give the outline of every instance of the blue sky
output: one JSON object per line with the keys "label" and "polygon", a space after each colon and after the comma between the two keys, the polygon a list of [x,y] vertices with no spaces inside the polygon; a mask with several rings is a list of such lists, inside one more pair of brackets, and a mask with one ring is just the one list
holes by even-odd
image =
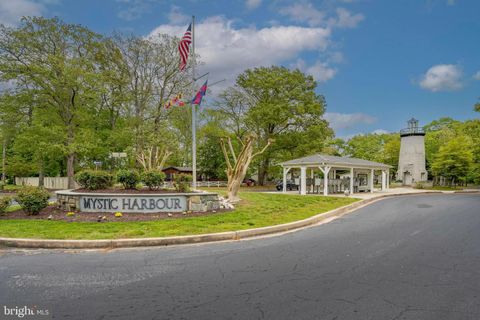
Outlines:
{"label": "blue sky", "polygon": [[210,72],[211,81],[226,78],[223,86],[233,83],[237,74],[246,68],[274,64],[299,69],[314,76],[318,82],[318,93],[325,95],[327,102],[327,118],[335,129],[337,136],[346,137],[359,133],[388,131],[393,132],[405,127],[407,120],[414,115],[422,125],[445,115],[460,120],[478,117],[472,109],[480,94],[480,18],[480,0],[350,0],[296,1],[274,0],[203,1],[199,0],[170,1],[152,0],[0,0],[0,23],[16,25],[22,15],[58,16],[69,23],[80,23],[99,33],[108,34],[117,31],[145,36],[157,33],[168,33],[181,36],[192,14],[196,16],[197,51],[205,63],[203,69]]}

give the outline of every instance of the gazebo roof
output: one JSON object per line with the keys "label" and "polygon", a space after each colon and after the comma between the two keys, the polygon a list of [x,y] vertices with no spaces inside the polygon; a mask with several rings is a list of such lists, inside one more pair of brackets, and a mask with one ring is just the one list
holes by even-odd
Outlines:
{"label": "gazebo roof", "polygon": [[384,169],[391,168],[391,166],[386,164],[356,158],[335,156],[323,154],[317,154],[291,160],[281,163],[281,165],[285,167],[294,166],[303,166],[308,165],[315,166],[324,165],[336,167],[349,167],[366,168],[370,168],[374,169],[379,168]]}

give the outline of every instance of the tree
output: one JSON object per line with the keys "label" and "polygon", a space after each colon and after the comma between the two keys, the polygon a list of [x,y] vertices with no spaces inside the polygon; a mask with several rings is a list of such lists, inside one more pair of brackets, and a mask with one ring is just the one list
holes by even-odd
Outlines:
{"label": "tree", "polygon": [[451,183],[461,180],[465,181],[471,169],[473,163],[472,142],[470,138],[464,135],[461,135],[454,138],[440,148],[432,164],[433,175],[446,177]]}
{"label": "tree", "polygon": [[269,147],[273,140],[268,140],[267,144],[259,151],[253,154],[254,144],[257,138],[255,134],[248,134],[244,140],[245,141],[240,141],[242,146],[241,151],[239,152],[237,158],[231,139],[227,137],[228,151],[224,140],[221,138],[221,146],[227,166],[227,176],[228,180],[227,185],[227,197],[230,202],[239,202],[238,192],[247,172],[249,166],[253,158],[262,154]]}
{"label": "tree", "polygon": [[[147,153],[153,158],[148,161],[159,164],[162,160],[160,150],[168,149],[174,153],[179,146],[175,145],[180,139],[180,146],[186,151],[188,142],[190,136],[182,133],[190,130],[184,130],[185,125],[189,128],[189,121],[183,121],[185,117],[189,118],[191,112],[187,109],[178,110],[174,108],[167,110],[163,107],[167,101],[177,94],[189,94],[191,84],[191,64],[182,72],[178,72],[178,39],[164,34],[161,34],[150,38],[124,37],[118,35],[114,38],[121,51],[126,64],[126,70],[128,81],[127,87],[129,94],[130,113],[135,137],[134,147],[137,159],[141,159]],[[196,58],[190,57],[190,62]],[[180,134],[175,135],[174,131]]]}
{"label": "tree", "polygon": [[94,105],[99,102],[99,96],[97,84],[102,82],[100,66],[107,60],[115,57],[104,55],[105,49],[103,37],[79,25],[67,24],[56,18],[48,19],[41,17],[27,17],[22,19],[21,25],[16,29],[0,26],[0,69],[2,81],[17,81],[26,84],[22,87],[16,87],[34,100],[33,104],[41,108],[43,112],[51,114],[51,120],[56,121],[61,124],[67,165],[67,175],[69,179],[69,187],[73,188],[74,184],[73,180],[76,155],[75,145],[82,145],[83,141],[79,141],[77,136],[79,129],[87,126],[84,125],[95,118]]}
{"label": "tree", "polygon": [[241,141],[248,132],[253,132],[257,137],[257,146],[266,145],[271,138],[276,141],[274,145],[259,156],[255,163],[258,170],[259,185],[263,185],[271,171],[271,167],[280,161],[307,154],[321,151],[326,145],[326,140],[333,136],[333,132],[328,126],[328,122],[322,118],[326,104],[323,97],[315,93],[316,83],[312,77],[304,74],[298,70],[293,71],[283,67],[273,66],[268,68],[264,67],[247,70],[238,76],[235,86],[228,89],[222,94],[217,102],[218,111],[225,120],[225,127]]}

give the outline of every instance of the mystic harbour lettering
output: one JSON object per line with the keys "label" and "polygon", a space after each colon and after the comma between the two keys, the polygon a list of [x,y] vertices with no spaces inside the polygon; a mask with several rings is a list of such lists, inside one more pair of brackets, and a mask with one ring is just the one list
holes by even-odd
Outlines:
{"label": "mystic harbour lettering", "polygon": [[152,213],[159,212],[179,212],[187,210],[187,204],[186,197],[182,196],[153,196],[149,197],[137,196],[112,197],[108,196],[80,196],[80,211],[87,212],[113,212],[117,211],[126,212],[148,212]]}

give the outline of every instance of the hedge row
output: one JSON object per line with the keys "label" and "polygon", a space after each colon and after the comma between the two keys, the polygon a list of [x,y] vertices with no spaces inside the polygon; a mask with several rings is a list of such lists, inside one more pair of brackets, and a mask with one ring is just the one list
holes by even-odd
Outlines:
{"label": "hedge row", "polygon": [[[140,182],[147,186],[151,190],[155,190],[161,188],[166,176],[161,170],[152,170],[143,172],[140,174],[135,170],[124,169],[117,172],[115,179],[113,175],[105,171],[85,170],[80,172],[75,175],[75,180],[84,188],[91,190],[106,189],[113,186],[114,181],[121,183],[125,189],[135,189]],[[189,178],[183,178],[182,175],[178,179],[182,181]],[[180,188],[186,188],[183,184]]]}

